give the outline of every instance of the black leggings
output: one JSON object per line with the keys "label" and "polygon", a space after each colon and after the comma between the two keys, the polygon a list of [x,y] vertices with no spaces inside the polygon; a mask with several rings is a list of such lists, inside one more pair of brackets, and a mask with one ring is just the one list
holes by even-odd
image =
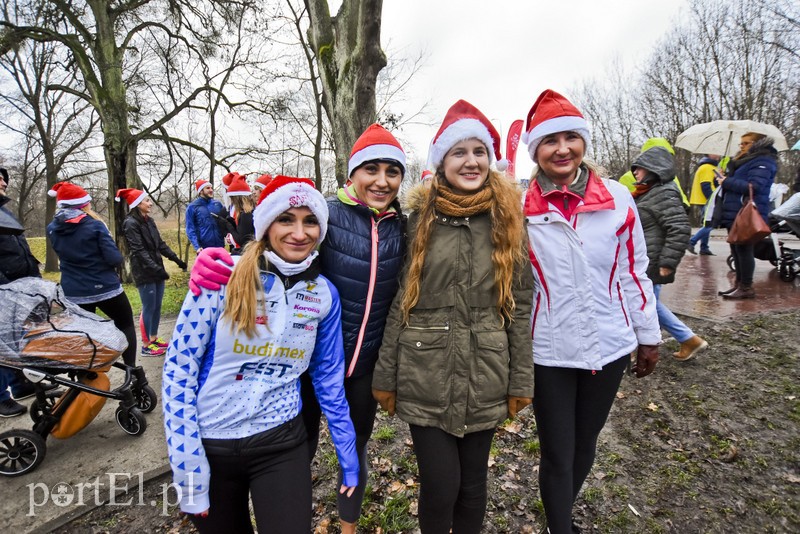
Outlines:
{"label": "black leggings", "polygon": [[215,534],[225,532],[246,534],[253,533],[249,509],[249,499],[253,500],[253,508],[259,534],[273,533],[280,534],[307,534],[311,528],[311,474],[307,456],[306,441],[297,446],[278,452],[250,454],[225,455],[207,454],[211,475],[209,491],[210,506],[208,516],[188,515],[200,534]]}
{"label": "black leggings", "polygon": [[606,421],[630,358],[627,354],[596,372],[587,370],[535,365],[534,380],[535,384],[534,395],[535,417],[541,446],[541,461],[539,475],[540,490],[549,529],[551,534],[571,533],[572,514],[573,504],[594,462],[598,436]]}
{"label": "black leggings", "polygon": [[[361,514],[361,509],[368,478],[367,446],[373,430],[377,407],[377,402],[372,395],[371,387],[372,381],[372,373],[344,379],[345,393],[356,435],[356,449],[360,467],[358,485],[352,496],[348,497],[338,492],[343,480],[339,469],[337,489],[337,506],[340,519],[349,523],[356,523]],[[313,459],[318,446],[321,411],[308,373],[304,373],[301,377],[302,414],[308,436],[309,462]]]}
{"label": "black leggings", "polygon": [[755,267],[754,245],[751,244],[739,245],[730,244],[730,249],[735,262],[736,270],[736,280],[742,284],[742,285],[752,286]]}
{"label": "black leggings", "polygon": [[129,366],[136,366],[136,334],[131,305],[125,293],[124,292],[114,297],[101,301],[89,304],[79,304],[81,308],[94,314],[98,308],[113,321],[117,329],[123,332],[128,342],[128,346],[122,354],[124,363]]}
{"label": "black leggings", "polygon": [[487,496],[488,459],[495,428],[467,434],[462,439],[437,428],[409,425],[419,470],[420,482],[420,492],[418,514],[421,532],[425,534],[451,533],[455,534],[480,533],[486,509]]}

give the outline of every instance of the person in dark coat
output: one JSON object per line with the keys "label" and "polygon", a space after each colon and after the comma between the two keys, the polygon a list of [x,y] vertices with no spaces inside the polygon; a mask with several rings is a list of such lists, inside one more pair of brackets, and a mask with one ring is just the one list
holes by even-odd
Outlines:
{"label": "person in dark coat", "polygon": [[[749,189],[752,184],[754,202],[764,221],[768,221],[770,206],[769,193],[778,170],[777,151],[773,146],[774,142],[771,138],[755,133],[747,133],[741,137],[740,153],[731,160],[727,168],[727,176],[719,180],[723,192],[720,225],[730,230],[739,211],[749,200]],[[755,267],[754,244],[730,244],[730,248],[736,267],[736,279],[734,287],[720,293],[725,299],[745,299],[756,297],[752,286]]]}
{"label": "person in dark coat", "polygon": [[91,208],[91,197],[82,187],[65,181],[54,184],[48,195],[57,199],[57,211],[53,220],[47,227],[47,235],[59,258],[61,273],[61,285],[67,298],[85,310],[94,314],[98,308],[110,318],[118,329],[123,332],[129,345],[122,354],[124,363],[129,366],[136,366],[136,338],[131,306],[122,286],[117,269],[123,262],[123,258],[107,226]]}
{"label": "person in dark coat", "polygon": [[143,356],[159,356],[165,353],[168,342],[158,336],[158,332],[165,281],[170,277],[163,266],[162,255],[175,263],[183,270],[188,266],[163,240],[150,214],[153,204],[145,192],[137,189],[121,189],[117,192],[116,201],[125,200],[131,210],[123,223],[123,230],[130,254],[131,270],[143,305],[139,321],[142,338],[142,348],[141,352]]}
{"label": "person in dark coat", "polygon": [[241,255],[245,245],[253,240],[255,232],[253,214],[256,203],[253,199],[253,194],[245,177],[237,173],[232,173],[233,177],[226,190],[226,194],[230,202],[229,214],[221,214],[217,216],[226,241],[230,246],[232,255]]}
{"label": "person in dark coat", "polygon": [[659,298],[662,285],[674,282],[676,270],[686,250],[691,232],[691,227],[679,194],[672,182],[674,173],[674,159],[671,153],[662,147],[654,147],[642,153],[633,161],[631,169],[637,180],[633,193],[642,224],[646,242],[649,265],[647,273],[654,285],[654,291],[657,301],[657,312],[660,326],[676,339],[680,344],[680,350],[674,354],[675,358],[681,361],[689,360],[708,347],[708,343],[696,334],[670,311]]}
{"label": "person in dark coat", "polygon": [[[32,254],[26,239],[22,234],[18,235],[4,234],[0,233],[0,285],[25,277],[40,277],[39,262]],[[21,415],[28,411],[26,407],[16,401],[31,397],[34,393],[34,386],[19,374],[9,369],[0,369],[0,417],[12,417]],[[16,222],[14,215],[6,206],[10,201],[6,194],[9,181],[8,171],[4,168],[0,168],[0,211]]]}

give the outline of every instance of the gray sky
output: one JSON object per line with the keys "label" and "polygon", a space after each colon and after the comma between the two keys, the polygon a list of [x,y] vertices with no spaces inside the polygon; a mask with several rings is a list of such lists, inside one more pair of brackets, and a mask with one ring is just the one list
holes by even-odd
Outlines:
{"label": "gray sky", "polygon": [[[429,113],[436,126],[408,126],[403,132],[407,153],[424,161],[429,142],[449,106],[461,98],[473,103],[492,120],[505,141],[506,131],[515,118],[524,119],[540,91],[550,88],[569,96],[569,89],[585,78],[602,77],[613,60],[620,59],[629,70],[646,59],[655,42],[688,10],[687,0],[564,0],[560,1],[518,0],[384,0],[382,35],[383,46],[409,51],[424,48],[429,49],[430,57],[425,67],[410,84],[408,110],[418,109],[423,101],[430,99]],[[527,155],[521,148],[516,159],[519,171],[530,167]],[[336,11],[340,2],[333,1],[330,10]]]}

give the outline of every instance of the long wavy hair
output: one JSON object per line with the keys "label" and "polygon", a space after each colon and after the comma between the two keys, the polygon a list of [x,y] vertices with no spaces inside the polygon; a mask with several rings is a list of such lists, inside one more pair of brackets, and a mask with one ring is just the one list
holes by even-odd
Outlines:
{"label": "long wavy hair", "polygon": [[266,304],[260,276],[259,262],[268,246],[268,240],[266,236],[260,240],[249,242],[244,248],[241,256],[233,271],[227,286],[224,310],[222,316],[230,322],[232,333],[242,332],[249,337],[256,335],[256,318],[259,312],[262,317],[266,317]]}
{"label": "long wavy hair", "polygon": [[253,199],[251,195],[238,195],[230,197],[231,203],[234,209],[235,217],[238,223],[239,216],[243,213],[249,213],[253,211],[255,206]]}
{"label": "long wavy hair", "polygon": [[[516,305],[512,291],[515,267],[526,261],[524,246],[524,228],[520,192],[503,174],[490,170],[485,186],[492,191],[492,205],[490,209],[492,224],[492,260],[494,268],[495,285],[498,294],[496,307],[503,323],[507,320],[512,321]],[[410,311],[419,301],[422,272],[435,217],[435,202],[439,190],[446,182],[443,169],[440,165],[418,209],[418,227],[409,251],[411,260],[401,303],[404,324],[408,324]]]}

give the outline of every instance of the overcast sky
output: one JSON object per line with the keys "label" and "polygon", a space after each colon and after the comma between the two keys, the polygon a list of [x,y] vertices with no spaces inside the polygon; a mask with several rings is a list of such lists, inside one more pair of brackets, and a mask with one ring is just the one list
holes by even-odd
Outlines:
{"label": "overcast sky", "polygon": [[[383,0],[382,34],[383,48],[402,49],[406,54],[423,47],[431,53],[426,65],[410,84],[408,110],[416,109],[428,99],[431,103],[429,111],[436,126],[406,127],[403,133],[407,151],[413,157],[425,159],[429,142],[449,106],[461,98],[473,103],[492,120],[504,138],[509,125],[517,118],[524,119],[538,94],[548,87],[566,95],[583,79],[602,76],[613,60],[618,57],[629,68],[645,60],[655,43],[688,9],[687,0],[661,0],[654,2],[638,0]],[[521,172],[527,156],[521,149],[516,160]],[[340,2],[332,1],[331,10],[336,11]]]}

